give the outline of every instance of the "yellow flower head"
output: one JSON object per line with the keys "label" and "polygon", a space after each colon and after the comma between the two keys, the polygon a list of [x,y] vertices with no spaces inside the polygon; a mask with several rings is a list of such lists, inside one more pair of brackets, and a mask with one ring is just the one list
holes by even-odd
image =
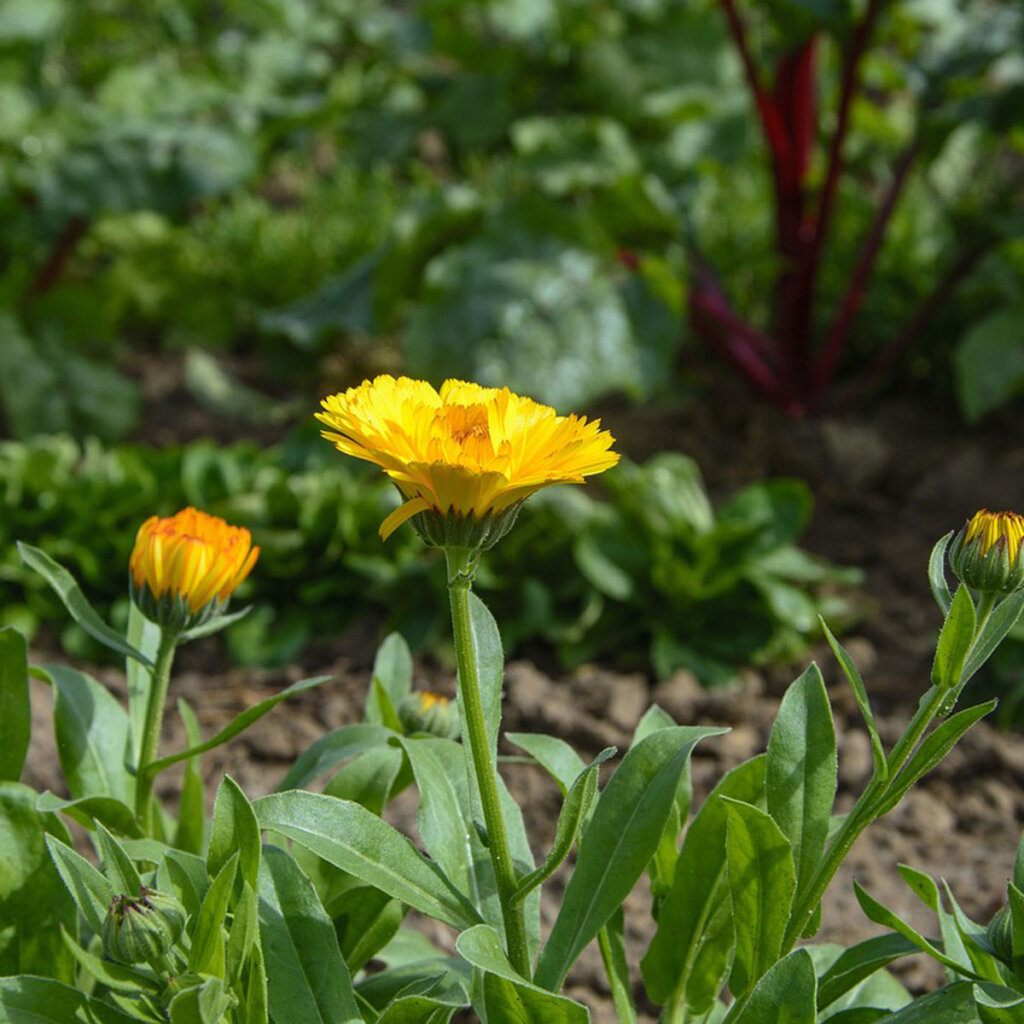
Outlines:
{"label": "yellow flower head", "polygon": [[385,375],[325,399],[317,418],[329,428],[322,434],[344,453],[378,464],[395,483],[407,501],[383,521],[379,532],[385,538],[412,516],[430,510],[440,514],[479,521],[512,510],[537,489],[556,483],[582,483],[586,476],[602,472],[618,462],[619,454],[609,451],[614,440],[610,433],[582,417],[557,415],[553,409],[509,391],[448,379],[437,391],[427,382]]}
{"label": "yellow flower head", "polygon": [[442,738],[457,739],[462,731],[456,706],[446,697],[431,691],[417,691],[408,694],[399,701],[396,709],[399,721],[408,734],[425,733]]}
{"label": "yellow flower head", "polygon": [[1024,516],[1011,512],[994,513],[983,509],[975,514],[958,533],[950,546],[949,560],[953,570],[963,583],[975,590],[993,594],[1008,593],[1024,584]]}
{"label": "yellow flower head", "polygon": [[231,526],[222,519],[189,507],[168,518],[150,517],[139,529],[129,563],[133,597],[147,616],[165,626],[172,625],[182,628],[204,613],[212,614],[222,607],[250,572],[261,549],[252,546],[250,533],[247,529]]}
{"label": "yellow flower head", "polygon": [[1005,543],[1010,561],[1016,560],[1024,535],[1024,516],[1011,512],[992,513],[987,510],[980,510],[967,522],[965,540],[966,545],[979,539],[979,554],[984,556],[1001,541]]}

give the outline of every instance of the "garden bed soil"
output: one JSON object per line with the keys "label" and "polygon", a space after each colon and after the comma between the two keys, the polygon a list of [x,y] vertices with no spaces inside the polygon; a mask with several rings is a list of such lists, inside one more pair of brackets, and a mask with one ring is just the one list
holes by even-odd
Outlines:
{"label": "garden bed soil", "polygon": [[[627,454],[639,461],[660,450],[678,449],[696,458],[716,500],[754,480],[790,474],[810,483],[817,509],[803,544],[810,550],[866,571],[863,590],[873,610],[845,642],[863,672],[886,744],[896,740],[927,684],[938,617],[924,571],[932,543],[980,507],[1024,509],[1024,446],[1007,421],[995,421],[971,433],[924,402],[905,398],[837,419],[788,421],[734,391],[687,409],[632,408],[611,404],[599,411]],[[931,935],[935,923],[896,873],[901,862],[946,879],[969,915],[986,921],[1001,903],[1024,819],[1024,737],[982,721],[951,756],[890,815],[861,837],[826,897],[819,941],[849,944],[879,932],[857,905],[851,885],[854,876],[873,896]],[[682,724],[728,725],[730,733],[699,744],[692,763],[697,802],[727,769],[763,749],[782,693],[803,664],[745,672],[741,686],[707,692],[685,671],[662,682],[588,665],[568,676],[520,659],[506,667],[505,713],[508,730],[549,732],[572,742],[585,757],[608,745],[625,746],[642,712],[654,700]],[[335,681],[279,707],[244,735],[203,760],[211,784],[227,770],[253,798],[273,789],[296,756],[326,730],[359,720],[376,642],[374,623],[363,623],[336,643],[305,652],[301,663],[279,671],[226,668],[215,641],[183,650],[171,695],[189,699],[207,736],[240,711],[303,676],[329,672]],[[822,644],[811,653],[823,669],[835,710],[839,749],[841,809],[850,805],[870,774],[871,752],[852,696]],[[505,769],[510,786],[526,810],[528,830],[541,857],[552,838],[559,805],[558,791],[539,769],[513,764]],[[589,949],[569,978],[568,993],[591,1006],[598,1024],[616,1020],[599,956]],[[42,789],[58,785],[44,686],[34,684],[36,727],[25,781]],[[627,904],[627,943],[631,963],[637,965],[652,932],[647,895],[640,887]],[[920,956],[902,966],[899,977],[915,992],[941,983],[941,971]],[[431,662],[419,661],[417,685],[452,692],[451,675]],[[403,796],[394,807],[395,821],[414,833],[414,804]],[[167,749],[184,742],[176,716],[169,715]],[[440,943],[451,943],[446,928],[424,924]],[[100,672],[115,690],[124,686],[115,672]],[[557,903],[553,897],[542,907],[549,926]],[[655,1020],[649,1006],[640,1019]]]}

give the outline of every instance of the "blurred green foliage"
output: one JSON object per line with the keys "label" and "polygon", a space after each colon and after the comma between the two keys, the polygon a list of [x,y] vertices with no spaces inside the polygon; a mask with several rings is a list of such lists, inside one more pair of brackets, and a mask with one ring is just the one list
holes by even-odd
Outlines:
{"label": "blurred green foliage", "polygon": [[[565,408],[614,390],[639,399],[676,381],[675,351],[684,333],[686,246],[691,237],[717,267],[737,307],[758,319],[776,271],[764,154],[739,65],[716,0],[423,0],[263,0],[259,2],[0,0],[0,400],[9,430],[19,436],[61,428],[112,439],[130,434],[139,406],[136,353],[187,346],[245,354],[255,375],[280,386],[313,380],[326,360],[370,342],[393,351],[411,373],[436,378],[452,373],[509,386]],[[929,291],[952,243],[995,223],[1007,235],[1015,223],[992,182],[1020,164],[1020,20],[1012,4],[916,0],[889,4],[864,70],[866,91],[853,106],[848,162],[823,292],[841,295],[891,160],[908,135],[916,95],[933,79],[936,52],[960,58],[942,71],[957,103],[936,108],[949,121],[895,212],[856,334],[873,346]],[[967,414],[976,415],[1024,387],[1018,372],[976,378],[977,354],[1020,360],[995,327],[976,332],[979,319],[1022,302],[1024,249],[1012,241],[993,249],[933,331],[922,372],[943,369],[958,338],[961,391]],[[811,4],[786,4],[786,26],[806,32]],[[842,42],[840,11],[828,28]]]}
{"label": "blurred green foliage", "polygon": [[[15,539],[39,546],[73,572],[95,605],[118,624],[127,616],[127,564],[136,529],[146,517],[192,504],[252,529],[262,551],[258,565],[237,600],[254,602],[254,612],[227,632],[229,651],[241,663],[287,663],[310,642],[334,638],[357,615],[373,611],[419,646],[441,642],[445,629],[444,575],[436,552],[426,552],[410,528],[381,543],[376,528],[399,499],[384,477],[335,457],[315,436],[297,435],[278,449],[264,451],[247,444],[224,448],[204,443],[164,450],[75,442],[66,436],[0,445],[0,620],[30,633],[42,622],[64,625],[67,616],[43,581],[18,562]],[[798,481],[776,480],[750,485],[716,511],[709,502],[695,463],[679,453],[666,453],[641,466],[626,463],[605,475],[610,499],[598,501],[577,487],[554,488],[530,498],[511,534],[485,558],[476,581],[481,594],[508,625],[503,638],[511,651],[541,639],[569,666],[596,657],[663,675],[687,666],[708,683],[725,682],[742,664],[796,656],[816,631],[819,612],[838,622],[855,611],[844,586],[858,581],[858,572],[837,569],[795,547],[811,511],[810,492]],[[61,639],[69,653],[100,655],[77,626],[65,626]]]}

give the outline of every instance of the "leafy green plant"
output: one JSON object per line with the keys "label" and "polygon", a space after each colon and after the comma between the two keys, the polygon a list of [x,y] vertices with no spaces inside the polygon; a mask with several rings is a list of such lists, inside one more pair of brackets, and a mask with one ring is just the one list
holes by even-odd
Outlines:
{"label": "leafy green plant", "polygon": [[[606,501],[566,490],[543,495],[524,510],[518,530],[484,559],[478,584],[509,623],[505,640],[511,650],[538,639],[550,645],[567,667],[596,657],[631,661],[664,676],[685,665],[710,684],[731,679],[738,665],[797,657],[814,634],[819,613],[843,624],[857,613],[848,589],[860,573],[836,568],[794,546],[810,516],[811,498],[804,484],[783,479],[749,486],[716,511],[710,505],[696,464],[680,454],[662,454],[642,467],[626,464],[607,476]],[[293,657],[313,637],[332,634],[358,614],[373,608],[417,645],[436,642],[441,628],[436,585],[412,538],[396,535],[383,550],[374,532],[393,500],[388,485],[311,451],[299,436],[269,454],[246,444],[223,449],[201,442],[182,449],[110,448],[58,438],[0,444],[0,596],[6,621],[31,631],[41,622],[62,622],[63,611],[46,586],[20,564],[13,542],[19,538],[50,551],[80,577],[100,609],[122,623],[128,611],[123,591],[106,570],[111,564],[126,565],[134,531],[149,514],[192,504],[251,528],[263,548],[260,577],[246,584],[255,612],[226,631],[231,653],[245,662],[281,662]],[[62,631],[65,646],[96,658],[102,649],[75,625]],[[725,629],[724,621],[741,616],[743,630]]]}
{"label": "leafy green plant", "polygon": [[[964,689],[1024,611],[1024,517],[980,512],[960,534],[939,539],[929,563],[929,584],[944,617],[928,687],[905,730],[887,751],[880,738],[863,680],[844,648],[825,631],[863,717],[873,756],[873,775],[847,814],[834,816],[838,769],[832,709],[820,671],[813,664],[792,683],[780,705],[766,750],[725,775],[693,816],[688,766],[694,748],[727,730],[677,725],[657,706],[647,710],[608,783],[598,779],[612,748],[587,765],[562,739],[537,733],[504,736],[551,777],[564,795],[553,842],[538,865],[521,814],[498,769],[504,655],[496,621],[471,589],[483,544],[514,522],[517,507],[440,511],[406,492],[424,539],[444,550],[457,663],[457,702],[442,722],[439,697],[412,692],[412,658],[402,638],[392,635],[377,653],[363,721],[333,730],[301,755],[276,792],[251,802],[229,777],[219,784],[211,822],[205,822],[197,758],[292,691],[245,711],[224,733],[200,744],[185,705],[189,749],[153,761],[171,655],[177,643],[227,624],[222,601],[249,561],[228,527],[190,510],[139,535],[132,567],[133,616],[126,635],[103,623],[68,573],[39,550],[24,547],[22,556],[56,590],[69,613],[99,640],[128,657],[129,707],[125,712],[101,685],[64,666],[44,670],[56,691],[55,722],[70,801],[19,784],[31,727],[25,642],[13,629],[0,630],[0,813],[3,850],[4,969],[24,972],[0,978],[0,1019],[61,1024],[70,1021],[226,1024],[317,1021],[448,1021],[465,1006],[490,1024],[589,1020],[588,1010],[561,991],[582,950],[597,940],[621,1021],[637,1020],[626,953],[623,901],[646,874],[658,929],[641,963],[644,983],[665,1024],[894,1019],[901,1024],[1013,1021],[1024,999],[1019,967],[1020,869],[1009,889],[1011,906],[985,930],[942,906],[937,885],[907,869],[904,875],[941,918],[942,949],[860,892],[868,916],[895,931],[846,950],[797,945],[820,929],[822,897],[859,834],[886,815],[996,702],[955,709]],[[948,987],[914,1000],[882,970],[895,959],[922,948],[955,972]],[[189,763],[177,820],[150,799],[143,780],[177,760]],[[392,796],[416,785],[419,847],[380,816]],[[592,432],[550,452],[587,468],[608,464],[607,439]],[[410,908],[453,932],[454,956],[443,952],[401,924]],[[559,868],[567,876],[549,933],[540,932],[540,894]],[[74,849],[60,814],[90,830],[99,868]],[[515,438],[541,466],[550,432]],[[461,430],[469,405],[453,403],[446,412]],[[508,476],[510,485],[538,489],[545,480]],[[362,443],[386,446],[370,419]],[[960,584],[952,594],[946,576],[947,551]],[[302,788],[331,773],[323,793]],[[451,463],[429,467],[443,481]],[[547,484],[565,473],[556,463]]]}

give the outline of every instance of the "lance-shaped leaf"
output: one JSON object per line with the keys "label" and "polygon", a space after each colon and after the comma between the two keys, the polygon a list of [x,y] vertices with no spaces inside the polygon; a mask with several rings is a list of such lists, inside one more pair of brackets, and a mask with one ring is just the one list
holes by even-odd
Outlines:
{"label": "lance-shaped leaf", "polygon": [[962,584],[957,590],[939,636],[931,674],[932,683],[944,689],[952,689],[960,682],[965,661],[975,636],[976,620],[975,607],[968,588]]}
{"label": "lance-shaped leaf", "polygon": [[73,619],[88,633],[109,648],[127,657],[133,658],[152,668],[152,660],[135,648],[120,634],[104,622],[88,601],[71,574],[41,550],[19,541],[17,547],[22,562],[40,574],[57,594]]}
{"label": "lance-shaped leaf", "polygon": [[392,726],[394,709],[404,696],[410,692],[413,678],[413,661],[407,643],[399,633],[391,633],[385,639],[378,650],[375,658],[365,713],[366,721],[371,724]]}
{"label": "lance-shaped leaf", "polygon": [[260,798],[253,805],[261,826],[285,836],[336,866],[430,916],[461,929],[480,923],[480,917],[465,896],[457,890],[437,866],[424,858],[402,834],[358,804],[304,791],[292,791]]}
{"label": "lance-shaped leaf", "polygon": [[386,745],[390,739],[396,735],[394,731],[381,725],[363,724],[354,724],[335,729],[321,737],[300,755],[277,788],[279,792],[302,788],[343,762],[375,747]]}
{"label": "lance-shaped leaf", "polygon": [[897,934],[886,934],[873,937],[847,949],[832,963],[818,981],[817,1000],[818,1010],[822,1011],[877,971],[897,959],[918,952],[918,947],[904,936]]}
{"label": "lance-shaped leaf", "polygon": [[724,729],[687,727],[658,730],[629,750],[599,799],[579,846],[577,864],[565,893],[562,905],[537,967],[536,983],[553,991],[559,988],[573,962],[630,892],[656,850],[675,799],[678,783],[696,743],[704,737],[723,734]]}
{"label": "lance-shaped leaf", "polygon": [[115,894],[110,882],[97,868],[70,847],[55,837],[48,835],[45,838],[48,851],[65,885],[92,931],[97,934],[101,934],[106,914]]}
{"label": "lance-shaped leaf", "polygon": [[994,709],[998,702],[993,700],[963,710],[944,721],[925,738],[898,776],[891,784],[883,799],[874,812],[877,817],[889,812],[897,805],[908,790],[922,777],[937,766],[970,728]]}
{"label": "lance-shaped leaf", "polygon": [[837,785],[837,761],[834,724],[824,682],[816,665],[812,664],[788,689],[780,705],[768,744],[765,792],[768,812],[790,843],[796,876],[796,898],[800,899],[810,887],[824,851]]}
{"label": "lance-shaped leaf", "polygon": [[597,793],[599,767],[616,753],[615,748],[605,748],[577,777],[567,792],[557,821],[555,838],[549,854],[541,866],[520,880],[516,890],[516,898],[521,899],[551,876],[569,853],[589,812]]}
{"label": "lance-shaped leaf", "polygon": [[928,580],[933,595],[943,615],[948,615],[952,603],[952,599],[945,573],[945,557],[948,546],[955,531],[951,531],[936,542],[932,550],[928,565]]}
{"label": "lance-shaped leaf", "polygon": [[729,958],[734,941],[727,885],[726,844],[728,813],[727,797],[753,804],[763,799],[766,759],[763,754],[732,769],[715,787],[688,828],[677,863],[672,888],[660,910],[657,932],[641,965],[645,983],[652,998],[661,1004],[667,1002],[675,989],[682,987],[686,1003],[695,1015],[704,1013],[712,1003],[728,971]]}
{"label": "lance-shaped leaf", "polygon": [[133,1024],[137,1019],[60,982],[47,978],[20,975],[0,978],[0,1019],[11,1024],[98,1024]]}
{"label": "lance-shaped leaf", "polygon": [[[130,729],[129,744],[125,752],[126,763],[133,770],[138,765],[153,674],[148,666],[133,657],[127,657],[125,665],[127,679]],[[150,663],[155,662],[161,638],[160,627],[146,618],[134,602],[130,602],[127,635],[128,642],[135,649],[143,653]]]}
{"label": "lance-shaped leaf", "polygon": [[297,682],[284,690],[241,713],[213,737],[205,742],[151,763],[146,769],[148,774],[155,775],[179,761],[194,757],[216,748],[242,732],[281,702],[301,692],[323,684],[333,678],[329,676],[319,676]]}
{"label": "lance-shaped leaf", "polygon": [[575,779],[586,767],[585,763],[571,746],[559,738],[542,734],[506,733],[505,738],[516,746],[530,754],[555,780],[564,796]]}
{"label": "lance-shaped leaf", "polygon": [[109,797],[127,804],[134,799],[134,783],[124,766],[121,754],[128,742],[128,719],[122,707],[104,686],[86,674],[66,666],[48,665],[41,670],[54,688],[54,724],[61,767],[73,799],[97,796]]}
{"label": "lance-shaped leaf", "polygon": [[762,976],[734,1020],[733,1024],[814,1024],[817,1016],[816,1005],[816,976],[812,958],[806,949],[797,949],[777,962]]}
{"label": "lance-shaped leaf", "polygon": [[267,976],[270,1010],[274,1019],[296,1024],[347,1024],[361,1021],[348,970],[342,957],[331,920],[325,913],[312,884],[289,854],[269,845],[265,850],[259,869],[260,929]]}
{"label": "lance-shaped leaf", "polygon": [[873,769],[873,780],[884,781],[888,775],[887,760],[870,704],[866,688],[859,671],[849,654],[833,634],[823,619],[819,617],[819,621],[832,650],[850,685],[870,739],[872,749]]}
{"label": "lance-shaped leaf", "polygon": [[27,649],[24,637],[11,627],[0,628],[0,781],[17,781],[20,777],[29,745],[31,732],[31,711],[28,678]]}
{"label": "lance-shaped leaf", "polygon": [[207,857],[207,867],[211,876],[217,875],[235,852],[239,854],[238,870],[242,879],[255,889],[258,884],[260,856],[260,828],[251,804],[235,781],[225,774],[218,788],[214,806],[213,820]]}
{"label": "lance-shaped leaf", "polygon": [[[206,815],[205,808],[205,793],[199,757],[189,758],[185,763],[177,825],[174,834],[173,845],[178,849],[198,855],[203,846]],[[182,697],[177,700],[178,713],[184,727],[188,746],[196,746],[202,741],[198,719],[193,709]]]}
{"label": "lance-shaped leaf", "polygon": [[137,839],[143,837],[143,832],[135,816],[134,810],[122,801],[110,797],[98,796],[83,797],[75,800],[66,800],[46,791],[37,798],[36,807],[40,812],[63,813],[88,829],[94,829],[97,823],[101,823],[117,833]]}
{"label": "lance-shaped leaf", "polygon": [[1018,589],[1001,600],[996,606],[982,628],[963,664],[961,678],[961,682],[967,682],[981,668],[1017,622],[1024,607],[1024,589]]}
{"label": "lance-shaped leaf", "polygon": [[584,1024],[591,1019],[585,1007],[565,997],[553,994],[517,974],[507,959],[496,931],[488,925],[480,925],[462,933],[456,941],[456,950],[472,965],[483,972],[483,1001],[488,1024]]}
{"label": "lance-shaped leaf", "polygon": [[728,882],[736,940],[735,957],[730,975],[730,988],[738,998],[748,993],[778,959],[784,934],[789,920],[796,883],[791,843],[769,815],[750,804],[728,800],[727,855]]}
{"label": "lance-shaped leaf", "polygon": [[227,964],[224,926],[238,868],[239,854],[235,853],[223,866],[212,882],[201,904],[197,921],[194,927],[188,965],[190,971],[223,979],[226,975]]}

